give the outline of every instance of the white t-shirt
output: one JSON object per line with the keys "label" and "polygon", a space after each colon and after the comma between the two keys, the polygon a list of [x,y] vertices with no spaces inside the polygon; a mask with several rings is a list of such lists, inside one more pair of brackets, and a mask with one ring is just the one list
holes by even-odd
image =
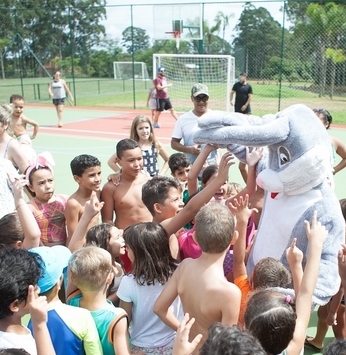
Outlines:
{"label": "white t-shirt", "polygon": [[[140,286],[136,281],[132,275],[127,275],[122,278],[117,294],[120,299],[125,302],[132,302],[132,321],[129,329],[131,342],[135,346],[148,348],[153,347],[158,347],[166,345],[172,341],[175,337],[175,331],[163,323],[159,317],[153,312],[153,307],[164,286],[159,283],[148,286],[146,285]],[[170,307],[173,313],[179,321],[183,319],[184,315],[180,299],[179,296]]]}
{"label": "white t-shirt", "polygon": [[[194,114],[192,109],[186,113],[180,116],[176,122],[174,128],[172,135],[172,138],[183,139],[184,146],[194,146],[195,144],[193,140],[194,135],[198,129],[198,119],[199,117]],[[192,165],[198,156],[190,153],[184,153],[189,160]],[[215,159],[216,151],[212,151],[207,160],[211,160]],[[212,112],[209,109],[208,112]]]}
{"label": "white t-shirt", "polygon": [[37,355],[36,343],[29,329],[25,328],[27,330],[27,334],[22,335],[14,333],[4,332],[0,331],[0,349],[6,349],[10,348],[23,349],[27,351],[30,355]]}

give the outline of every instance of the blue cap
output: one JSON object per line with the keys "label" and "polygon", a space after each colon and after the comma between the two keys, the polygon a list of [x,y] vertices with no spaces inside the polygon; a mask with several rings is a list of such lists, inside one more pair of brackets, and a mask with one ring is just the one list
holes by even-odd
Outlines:
{"label": "blue cap", "polygon": [[36,253],[40,255],[44,263],[42,266],[43,270],[43,274],[38,281],[38,285],[40,289],[40,293],[44,293],[53,288],[58,282],[62,274],[64,269],[68,266],[68,262],[70,258],[71,254],[70,250],[66,246],[56,245],[58,246],[49,247],[45,246],[33,248],[28,251]]}
{"label": "blue cap", "polygon": [[158,72],[163,71],[165,71],[165,68],[161,66],[159,66],[157,70]]}

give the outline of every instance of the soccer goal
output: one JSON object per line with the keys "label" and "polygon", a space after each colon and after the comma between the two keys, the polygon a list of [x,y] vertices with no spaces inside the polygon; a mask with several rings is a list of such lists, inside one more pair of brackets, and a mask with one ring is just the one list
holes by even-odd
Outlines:
{"label": "soccer goal", "polygon": [[169,96],[175,109],[179,111],[186,111],[192,108],[191,97],[191,88],[196,83],[202,83],[208,86],[210,96],[209,109],[230,111],[230,102],[229,98],[230,92],[235,80],[235,64],[234,57],[227,55],[201,55],[153,54],[153,59],[154,77],[156,74],[156,69],[160,66],[165,67],[165,73],[168,82],[174,84],[169,89]]}
{"label": "soccer goal", "polygon": [[114,79],[121,80],[127,80],[131,79],[132,80],[133,78],[137,80],[149,80],[149,77],[147,68],[146,63],[142,62],[122,62],[116,61],[118,62],[113,62],[114,74]]}

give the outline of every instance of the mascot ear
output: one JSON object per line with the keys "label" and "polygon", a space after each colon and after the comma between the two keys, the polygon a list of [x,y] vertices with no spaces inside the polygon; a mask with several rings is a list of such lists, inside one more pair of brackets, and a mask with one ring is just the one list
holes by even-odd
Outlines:
{"label": "mascot ear", "polygon": [[285,141],[290,133],[290,129],[288,117],[273,120],[266,124],[262,125],[251,125],[247,124],[243,126],[227,126],[197,131],[194,136],[194,142],[198,144],[209,143],[220,145],[238,144],[240,145],[257,147],[270,145]]}

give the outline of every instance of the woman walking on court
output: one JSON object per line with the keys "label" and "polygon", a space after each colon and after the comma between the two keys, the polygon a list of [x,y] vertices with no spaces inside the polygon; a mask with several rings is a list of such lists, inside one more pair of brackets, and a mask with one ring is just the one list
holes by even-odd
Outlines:
{"label": "woman walking on court", "polygon": [[62,115],[66,94],[67,93],[71,101],[73,102],[73,98],[72,94],[64,80],[60,78],[61,74],[59,71],[56,71],[53,76],[53,80],[50,82],[48,90],[50,95],[53,100],[53,103],[56,109],[58,117],[58,127],[62,127],[63,126],[62,121]]}

